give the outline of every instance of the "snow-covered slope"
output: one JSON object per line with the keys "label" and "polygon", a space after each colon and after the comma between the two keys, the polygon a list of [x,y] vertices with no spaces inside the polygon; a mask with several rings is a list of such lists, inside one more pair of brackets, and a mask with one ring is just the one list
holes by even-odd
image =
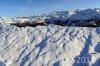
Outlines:
{"label": "snow-covered slope", "polygon": [[34,28],[33,27],[29,27],[19,28],[15,26],[7,25],[0,25],[0,62],[1,66],[37,66],[99,66],[100,64],[100,29],[99,27],[97,28],[77,27],[66,27],[53,25],[45,26],[38,26]]}
{"label": "snow-covered slope", "polygon": [[58,19],[63,21],[66,20],[82,20],[91,19],[92,18],[93,19],[100,18],[100,8],[91,9],[89,8],[90,9],[81,10],[77,9],[77,10],[63,11],[57,12],[57,11],[52,13],[44,14],[37,16],[34,17],[33,15],[33,18],[32,17],[32,16],[28,18],[32,19],[41,18],[46,19],[51,19],[49,20],[53,19],[57,20]]}
{"label": "snow-covered slope", "polygon": [[94,9],[79,10],[75,11],[73,15],[72,15],[67,19],[74,20],[81,20],[92,19],[96,19],[100,18],[100,9],[98,8]]}

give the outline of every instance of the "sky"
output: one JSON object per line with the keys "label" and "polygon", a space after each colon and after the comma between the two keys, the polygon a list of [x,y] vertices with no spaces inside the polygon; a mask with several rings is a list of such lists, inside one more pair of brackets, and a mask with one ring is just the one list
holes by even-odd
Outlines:
{"label": "sky", "polygon": [[36,15],[40,14],[53,12],[56,11],[64,11],[77,9],[81,9],[94,8],[100,8],[100,0],[0,0],[0,16],[3,17],[7,17],[22,16],[27,16]]}

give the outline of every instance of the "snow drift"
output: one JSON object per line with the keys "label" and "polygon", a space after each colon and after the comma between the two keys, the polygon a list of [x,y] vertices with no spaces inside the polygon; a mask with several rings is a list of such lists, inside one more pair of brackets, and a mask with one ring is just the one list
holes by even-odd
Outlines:
{"label": "snow drift", "polygon": [[99,66],[100,64],[100,27],[96,28],[78,27],[69,27],[53,25],[45,26],[38,26],[34,28],[32,27],[27,27],[19,28],[15,26],[7,25],[0,25],[0,62],[1,60],[0,64],[3,64],[7,66]]}

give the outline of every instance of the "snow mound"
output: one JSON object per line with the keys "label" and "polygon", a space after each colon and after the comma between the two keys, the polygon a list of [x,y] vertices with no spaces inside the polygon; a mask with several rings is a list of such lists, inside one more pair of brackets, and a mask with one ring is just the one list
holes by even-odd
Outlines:
{"label": "snow mound", "polygon": [[[100,64],[100,53],[99,49],[100,43],[100,35],[99,33],[100,29],[99,27],[97,28],[77,27],[67,27],[54,25],[44,26],[38,26],[34,28],[32,27],[27,27],[19,28],[15,26],[7,25],[0,25],[0,56],[4,62],[7,66],[99,66]],[[2,63],[2,62],[0,63],[1,65]]]}

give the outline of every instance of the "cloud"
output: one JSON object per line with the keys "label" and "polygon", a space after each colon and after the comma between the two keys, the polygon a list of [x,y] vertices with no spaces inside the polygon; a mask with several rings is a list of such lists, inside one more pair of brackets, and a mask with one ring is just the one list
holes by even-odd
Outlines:
{"label": "cloud", "polygon": [[34,0],[27,0],[27,4],[24,6],[28,6],[31,5]]}
{"label": "cloud", "polygon": [[20,12],[22,13],[28,9],[29,9],[29,6],[32,5],[32,4],[34,0],[27,0],[27,3],[21,8]]}

